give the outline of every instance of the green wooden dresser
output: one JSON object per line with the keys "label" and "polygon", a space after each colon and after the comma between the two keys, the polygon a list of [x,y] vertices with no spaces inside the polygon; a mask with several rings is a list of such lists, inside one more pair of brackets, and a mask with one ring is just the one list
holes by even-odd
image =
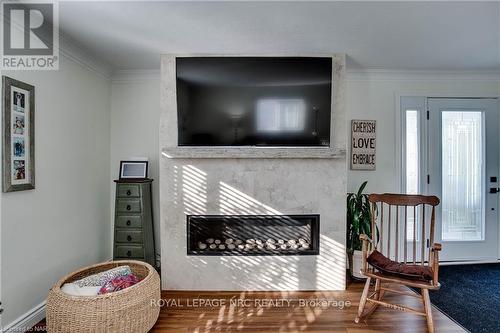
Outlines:
{"label": "green wooden dresser", "polygon": [[114,231],[114,252],[113,256],[115,260],[126,259],[133,259],[145,261],[155,267],[155,249],[153,229],[152,194],[152,179],[136,180],[115,180],[116,186],[115,216]]}

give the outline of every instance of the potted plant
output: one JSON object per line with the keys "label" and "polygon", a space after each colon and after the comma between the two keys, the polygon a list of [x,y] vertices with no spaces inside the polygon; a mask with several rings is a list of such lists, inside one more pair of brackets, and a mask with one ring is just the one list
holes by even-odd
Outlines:
{"label": "potted plant", "polygon": [[364,279],[360,272],[362,264],[362,243],[359,238],[360,234],[365,234],[372,238],[371,231],[371,212],[367,194],[362,194],[367,184],[367,180],[361,184],[361,185],[356,193],[350,193],[347,197],[347,250],[349,262],[350,275],[355,279]]}

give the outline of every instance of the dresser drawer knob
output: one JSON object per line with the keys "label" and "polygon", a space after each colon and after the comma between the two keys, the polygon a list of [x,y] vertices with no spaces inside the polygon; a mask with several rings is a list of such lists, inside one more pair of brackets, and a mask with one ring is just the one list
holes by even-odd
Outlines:
{"label": "dresser drawer knob", "polygon": [[130,241],[128,242],[132,241],[132,238],[129,234],[127,237],[127,241]]}
{"label": "dresser drawer knob", "polygon": [[129,257],[131,257],[132,254],[130,250],[128,251],[127,251],[126,255]]}
{"label": "dresser drawer knob", "polygon": [[131,191],[129,190],[128,189],[126,193],[128,197],[129,196],[131,195]]}
{"label": "dresser drawer knob", "polygon": [[131,205],[127,205],[126,208],[126,210],[130,211],[131,209]]}
{"label": "dresser drawer knob", "polygon": [[129,220],[127,220],[126,223],[127,226],[130,226],[131,225],[131,221]]}

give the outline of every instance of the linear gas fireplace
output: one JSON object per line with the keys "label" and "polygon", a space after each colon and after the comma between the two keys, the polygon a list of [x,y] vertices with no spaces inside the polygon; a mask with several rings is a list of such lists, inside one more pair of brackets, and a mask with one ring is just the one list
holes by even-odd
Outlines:
{"label": "linear gas fireplace", "polygon": [[187,215],[187,255],[216,255],[220,256],[233,255],[319,255],[319,215]]}

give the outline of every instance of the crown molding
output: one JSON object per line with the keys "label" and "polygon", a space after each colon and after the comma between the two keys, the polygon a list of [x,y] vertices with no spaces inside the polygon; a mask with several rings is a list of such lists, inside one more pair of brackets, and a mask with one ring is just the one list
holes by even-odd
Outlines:
{"label": "crown molding", "polygon": [[[82,46],[60,29],[57,31],[57,37],[59,40],[58,46],[59,56],[63,56],[68,59],[78,64],[84,68],[106,79],[110,79],[112,72],[112,66],[108,63]],[[57,48],[57,44],[52,46]]]}
{"label": "crown molding", "polygon": [[114,83],[118,83],[135,82],[139,81],[160,80],[160,70],[151,69],[153,70],[123,70],[115,71],[112,75],[110,80]]}
{"label": "crown molding", "polygon": [[[483,81],[490,81],[500,83],[500,71],[461,71],[439,70],[397,70],[375,69],[357,70],[359,69],[347,69],[346,76],[346,80],[351,82],[356,81],[448,81],[452,80]],[[149,70],[123,70],[115,71],[111,77],[112,82],[128,82],[154,80],[159,80],[160,76],[160,70],[151,69]]]}
{"label": "crown molding", "polygon": [[60,42],[59,40],[59,49],[60,55],[78,64],[84,68],[108,80],[112,79],[111,78],[112,72],[112,66],[108,63],[88,50],[84,48],[70,37],[61,31],[60,30],[59,35]]}
{"label": "crown molding", "polygon": [[474,71],[464,70],[460,71],[444,70],[397,70],[375,69],[357,70],[359,69],[347,69],[346,81],[448,81],[452,80],[483,81],[487,81],[500,82],[500,71],[496,70],[484,71]]}

